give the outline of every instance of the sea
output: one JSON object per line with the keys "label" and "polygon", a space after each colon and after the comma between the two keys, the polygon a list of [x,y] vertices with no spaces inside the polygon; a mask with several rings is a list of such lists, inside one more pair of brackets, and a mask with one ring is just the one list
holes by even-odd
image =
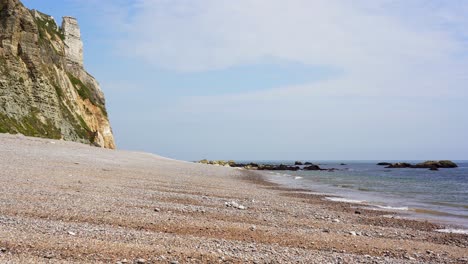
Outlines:
{"label": "sea", "polygon": [[[301,188],[313,193],[326,195],[326,199],[337,201],[353,203],[363,207],[373,208],[399,212],[402,217],[428,220],[443,224],[448,228],[438,231],[468,234],[468,161],[454,161],[460,167],[433,171],[426,169],[390,169],[377,165],[378,161],[307,161],[326,169],[337,168],[333,171],[274,171],[269,172],[261,171],[272,181],[293,188]],[[239,161],[239,163],[278,164],[293,165],[295,161]],[[418,163],[423,161],[413,160],[407,161],[384,161],[393,163],[398,162]]]}

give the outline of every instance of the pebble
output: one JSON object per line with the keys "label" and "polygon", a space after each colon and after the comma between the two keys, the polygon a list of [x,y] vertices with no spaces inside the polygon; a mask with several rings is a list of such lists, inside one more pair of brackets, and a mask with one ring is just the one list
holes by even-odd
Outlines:
{"label": "pebble", "polygon": [[341,222],[340,221],[339,219],[333,219],[332,222],[337,223]]}
{"label": "pebble", "polygon": [[357,236],[357,233],[355,231],[352,231],[348,233],[353,236]]}
{"label": "pebble", "polygon": [[170,264],[179,264],[179,262],[177,261],[171,261]]}
{"label": "pebble", "polygon": [[252,231],[255,231],[256,230],[256,226],[254,225],[253,225],[249,228],[251,232]]}
{"label": "pebble", "polygon": [[68,234],[72,236],[76,236],[76,233],[71,231],[69,231]]}
{"label": "pebble", "polygon": [[228,207],[232,207],[240,210],[244,210],[247,209],[245,206],[241,205],[234,201],[230,201],[232,202],[225,202],[225,205]]}
{"label": "pebble", "polygon": [[136,262],[138,264],[142,264],[146,263],[146,260],[144,259],[137,259]]}
{"label": "pebble", "polygon": [[160,212],[162,210],[159,208],[154,208],[155,213],[156,212]]}

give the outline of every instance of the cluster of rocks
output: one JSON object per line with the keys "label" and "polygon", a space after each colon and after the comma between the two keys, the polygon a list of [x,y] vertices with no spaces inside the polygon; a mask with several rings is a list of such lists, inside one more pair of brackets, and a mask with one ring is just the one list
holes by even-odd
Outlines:
{"label": "cluster of rocks", "polygon": [[230,160],[231,161],[217,160],[210,160],[212,161],[205,159],[198,161],[198,163],[205,164],[207,164],[217,166],[234,167],[235,167],[236,163],[234,161]]}
{"label": "cluster of rocks", "polygon": [[333,171],[337,169],[322,169],[317,165],[310,162],[304,162],[296,161],[294,165],[276,164],[261,164],[250,162],[252,163],[237,163],[233,161],[229,161],[217,160],[211,161],[205,159],[197,162],[203,164],[208,164],[216,166],[223,166],[228,167],[243,168],[249,170],[255,170],[278,171],[297,171],[301,170],[312,171],[322,171],[320,170]]}
{"label": "cluster of rocks", "polygon": [[424,168],[432,170],[437,170],[440,168],[455,168],[459,166],[455,163],[449,160],[442,160],[440,161],[426,161],[421,163],[413,164],[408,163],[404,162],[393,163],[383,162],[378,163],[377,165],[382,166],[387,166],[384,168]]}

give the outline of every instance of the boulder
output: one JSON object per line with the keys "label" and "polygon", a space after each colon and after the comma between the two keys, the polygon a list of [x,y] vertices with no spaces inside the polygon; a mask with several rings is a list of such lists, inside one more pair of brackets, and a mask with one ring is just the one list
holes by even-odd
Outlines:
{"label": "boulder", "polygon": [[305,162],[304,165],[313,165],[313,163],[309,162]]}
{"label": "boulder", "polygon": [[300,166],[305,165],[300,161],[295,161],[295,164],[293,165],[297,165]]}

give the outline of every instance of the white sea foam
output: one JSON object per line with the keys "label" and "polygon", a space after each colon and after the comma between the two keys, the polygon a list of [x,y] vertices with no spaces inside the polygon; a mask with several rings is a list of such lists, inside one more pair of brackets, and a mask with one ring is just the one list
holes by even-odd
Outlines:
{"label": "white sea foam", "polygon": [[355,200],[349,199],[338,197],[325,197],[325,199],[332,201],[338,202],[355,203],[362,203],[365,201],[359,200]]}
{"label": "white sea foam", "polygon": [[407,211],[410,209],[407,207],[399,207],[385,206],[377,205],[375,206],[381,209],[392,210],[396,210]]}
{"label": "white sea foam", "polygon": [[297,176],[293,179],[297,180],[300,179],[303,179],[303,177]]}
{"label": "white sea foam", "polygon": [[445,233],[464,234],[468,234],[468,230],[466,229],[454,229],[449,228],[445,229],[439,229],[435,231]]}

